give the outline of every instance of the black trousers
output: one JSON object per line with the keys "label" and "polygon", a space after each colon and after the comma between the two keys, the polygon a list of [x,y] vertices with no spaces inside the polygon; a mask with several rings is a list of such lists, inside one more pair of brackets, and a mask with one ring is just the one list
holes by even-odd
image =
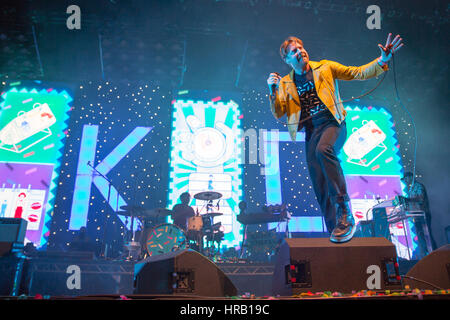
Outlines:
{"label": "black trousers", "polygon": [[326,224],[328,232],[332,232],[336,225],[336,204],[345,201],[349,201],[345,178],[339,160],[337,156],[345,142],[347,134],[345,121],[340,124],[336,121],[331,113],[328,110],[315,116],[306,123],[305,130],[306,136],[305,140],[307,164],[312,185]]}

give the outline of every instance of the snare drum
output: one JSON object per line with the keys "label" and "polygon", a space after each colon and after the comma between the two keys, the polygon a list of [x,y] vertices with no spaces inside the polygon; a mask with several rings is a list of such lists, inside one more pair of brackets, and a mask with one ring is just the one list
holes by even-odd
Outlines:
{"label": "snare drum", "polygon": [[191,231],[201,231],[203,226],[203,220],[201,216],[196,216],[188,218],[188,229],[187,227],[188,232]]}
{"label": "snare drum", "polygon": [[185,249],[187,248],[186,237],[184,233],[180,228],[173,224],[166,223],[157,226],[151,230],[147,237],[146,248],[149,256],[154,256],[160,254],[172,252],[179,250]]}

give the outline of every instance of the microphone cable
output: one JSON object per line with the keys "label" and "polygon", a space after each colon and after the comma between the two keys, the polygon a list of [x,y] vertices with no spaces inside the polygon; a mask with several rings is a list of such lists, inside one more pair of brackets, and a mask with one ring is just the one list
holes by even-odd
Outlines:
{"label": "microphone cable", "polygon": [[411,114],[407,108],[403,104],[399,95],[398,90],[396,78],[395,57],[394,53],[392,56],[393,66],[394,87],[395,89],[396,97],[399,103],[402,108],[408,115],[412,123],[413,127],[414,136],[413,167],[413,176],[411,186],[406,186],[408,189],[408,196],[409,196],[415,181],[416,163],[417,141],[418,141],[417,137],[416,128],[415,122]]}
{"label": "microphone cable", "polygon": [[[358,96],[354,97],[350,99],[344,100],[337,102],[330,106],[335,106],[340,103],[343,104],[354,100],[359,99],[371,93],[377,89],[381,84],[384,80],[388,72],[389,71],[385,71],[383,75],[383,76],[373,88],[366,92]],[[276,121],[284,125],[298,125],[307,121],[311,119],[312,117],[311,115],[304,118],[300,120],[300,121],[288,124],[287,122],[282,121],[275,117],[274,117]],[[326,111],[328,108],[325,109],[315,114],[316,115],[320,114]]]}
{"label": "microphone cable", "polygon": [[[416,166],[417,152],[417,146],[418,142],[415,122],[410,112],[404,105],[399,95],[398,90],[396,75],[395,58],[395,53],[392,53],[393,69],[394,86],[396,97],[401,107],[408,115],[410,119],[413,126],[414,137],[413,166],[413,179],[410,187],[407,186],[408,190],[408,193],[410,193],[415,181]],[[332,106],[335,106],[339,103],[346,103],[354,100],[359,99],[371,93],[377,89],[381,84],[384,80],[389,70],[384,72],[383,76],[373,88],[366,92],[356,97],[338,102],[333,104]],[[299,121],[289,124],[274,117],[276,121],[286,126],[289,125],[298,125],[307,121],[313,117],[311,115]],[[325,109],[315,114],[315,115],[325,112],[328,108]],[[388,61],[388,67],[390,64]]]}

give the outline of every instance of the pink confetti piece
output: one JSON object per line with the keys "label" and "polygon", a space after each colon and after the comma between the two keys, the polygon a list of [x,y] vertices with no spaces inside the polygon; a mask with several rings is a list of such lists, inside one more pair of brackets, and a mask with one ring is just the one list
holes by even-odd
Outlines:
{"label": "pink confetti piece", "polygon": [[377,166],[372,167],[372,171],[374,171],[380,168],[380,165],[375,165]]}
{"label": "pink confetti piece", "polygon": [[3,108],[4,110],[12,108],[11,107],[11,105],[9,105]]}
{"label": "pink confetti piece", "polygon": [[24,104],[32,101],[34,99],[30,98],[29,99],[23,100],[22,103]]}
{"label": "pink confetti piece", "polygon": [[393,157],[390,157],[386,159],[385,162],[385,163],[389,163],[389,162],[393,161]]}
{"label": "pink confetti piece", "polygon": [[55,146],[53,142],[52,144],[47,145],[42,148],[45,150],[55,147],[53,146]]}
{"label": "pink confetti piece", "polygon": [[35,154],[35,153],[36,152],[32,151],[28,153],[23,155],[24,158],[26,158]]}
{"label": "pink confetti piece", "polygon": [[355,116],[350,119],[353,121],[354,121],[360,118],[360,116],[358,115]]}
{"label": "pink confetti piece", "polygon": [[35,168],[30,169],[26,171],[25,170],[25,175],[27,175],[33,173],[37,171],[37,167],[33,167]]}
{"label": "pink confetti piece", "polygon": [[216,97],[210,100],[213,102],[216,102],[222,99],[221,98],[219,95],[218,97]]}
{"label": "pink confetti piece", "polygon": [[242,114],[237,118],[242,119],[244,118],[244,115]]}
{"label": "pink confetti piece", "polygon": [[368,110],[371,110],[373,107],[372,106],[368,106]]}
{"label": "pink confetti piece", "polygon": [[385,179],[381,181],[377,184],[380,186],[382,186],[386,184],[387,183],[387,179]]}
{"label": "pink confetti piece", "polygon": [[171,104],[175,104],[176,100],[175,99],[171,101]]}
{"label": "pink confetti piece", "polygon": [[357,192],[356,192],[352,194],[351,193],[350,198],[355,198],[361,193]]}
{"label": "pink confetti piece", "polygon": [[49,88],[48,87],[47,92],[50,92],[54,90],[53,88]]}

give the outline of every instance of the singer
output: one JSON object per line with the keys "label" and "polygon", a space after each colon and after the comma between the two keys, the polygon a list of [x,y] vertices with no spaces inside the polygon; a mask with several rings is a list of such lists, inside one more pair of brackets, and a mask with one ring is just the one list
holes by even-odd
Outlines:
{"label": "singer", "polygon": [[339,95],[337,80],[366,80],[377,76],[388,70],[387,64],[395,52],[403,46],[402,39],[398,34],[393,40],[389,33],[385,46],[378,44],[381,54],[378,58],[369,63],[359,67],[345,66],[334,61],[324,60],[317,62],[309,60],[309,56],[301,40],[295,37],[289,37],[281,44],[280,53],[283,61],[293,69],[287,76],[282,77],[277,73],[271,73],[267,81],[270,91],[270,107],[273,114],[277,119],[286,115],[288,129],[291,139],[295,142],[297,132],[305,128],[305,144],[308,169],[314,191],[323,215],[332,242],[341,243],[348,241],[353,237],[356,228],[354,219],[349,207],[349,197],[343,172],[337,155],[343,146],[346,139],[345,110]]}

